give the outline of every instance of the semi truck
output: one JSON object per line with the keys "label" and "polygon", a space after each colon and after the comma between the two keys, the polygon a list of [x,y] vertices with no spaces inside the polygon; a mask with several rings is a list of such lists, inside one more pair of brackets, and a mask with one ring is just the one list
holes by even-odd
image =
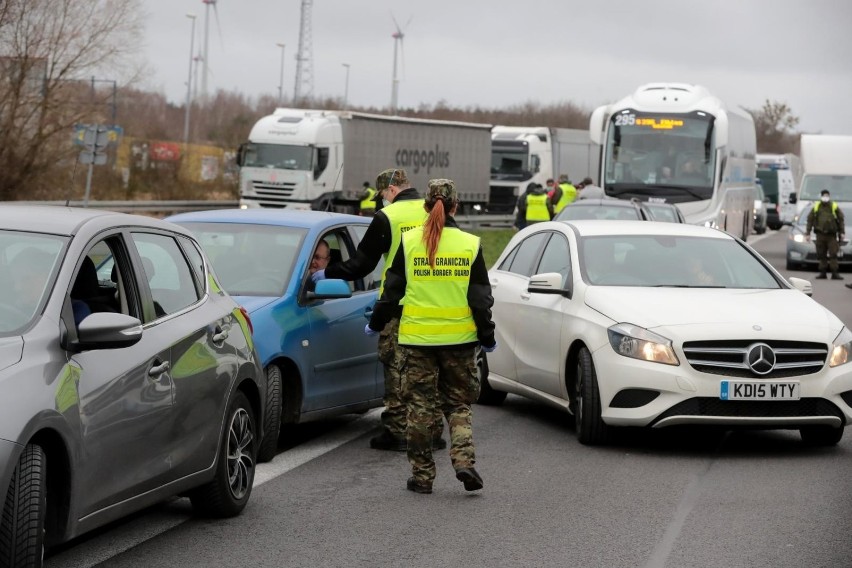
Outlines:
{"label": "semi truck", "polygon": [[800,191],[795,197],[798,215],[813,202],[819,200],[821,191],[827,188],[833,201],[852,201],[852,136],[802,134],[800,141],[801,159],[804,172]]}
{"label": "semi truck", "polygon": [[240,168],[240,203],[243,208],[261,207],[323,210],[357,213],[364,183],[373,184],[378,173],[387,168],[405,168],[413,187],[423,190],[430,178],[449,178],[455,181],[465,212],[486,208],[489,195],[488,167],[491,148],[491,125],[387,116],[356,112],[278,108],[273,113],[258,120],[251,129],[248,140],[239,147],[236,160]]}
{"label": "semi truck", "polygon": [[512,213],[518,198],[532,182],[544,186],[549,178],[557,179],[563,173],[575,184],[588,176],[593,176],[598,169],[599,149],[592,143],[588,130],[542,127],[494,126],[491,131],[491,178],[488,211],[495,214]]}

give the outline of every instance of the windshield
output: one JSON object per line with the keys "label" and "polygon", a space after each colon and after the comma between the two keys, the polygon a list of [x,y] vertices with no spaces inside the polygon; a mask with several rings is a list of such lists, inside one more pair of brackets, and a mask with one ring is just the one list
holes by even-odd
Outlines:
{"label": "windshield", "polygon": [[733,239],[665,236],[659,235],[614,235],[582,238],[581,268],[585,279],[590,285],[613,286],[724,288],[777,289],[781,286],[769,269],[743,246]]}
{"label": "windshield", "polygon": [[661,197],[670,203],[711,199],[713,191],[713,177],[715,168],[714,117],[701,111],[676,115],[641,112],[628,109],[613,116],[607,136],[604,164],[605,189],[608,195],[622,197]]}
{"label": "windshield", "polygon": [[683,221],[678,214],[678,210],[672,205],[649,203],[651,202],[642,203],[652,220],[664,222],[673,222],[678,223]]}
{"label": "windshield", "polygon": [[572,204],[566,207],[556,215],[555,220],[576,220],[589,219],[612,220],[633,220],[642,219],[641,215],[638,209],[630,203],[626,205],[615,200],[609,201],[616,201],[616,205],[603,203],[594,205],[578,204]]}
{"label": "windshield", "polygon": [[531,178],[532,174],[530,170],[528,146],[526,143],[501,143],[492,141],[491,166],[491,176],[500,179],[510,179],[520,181],[524,181]]}
{"label": "windshield", "polygon": [[0,230],[0,335],[16,334],[30,324],[45,303],[67,239],[59,236],[4,230]]}
{"label": "windshield", "polygon": [[251,143],[246,145],[243,167],[260,167],[312,171],[312,149],[307,146],[301,146],[270,144],[257,144]]}
{"label": "windshield", "polygon": [[800,200],[807,200],[818,201],[822,190],[827,188],[833,201],[852,201],[852,176],[838,175],[806,175],[804,179],[801,193]]}
{"label": "windshield", "polygon": [[207,255],[222,286],[231,296],[246,296],[279,297],[283,294],[289,282],[307,229],[261,225],[222,223],[180,223],[195,235]]}

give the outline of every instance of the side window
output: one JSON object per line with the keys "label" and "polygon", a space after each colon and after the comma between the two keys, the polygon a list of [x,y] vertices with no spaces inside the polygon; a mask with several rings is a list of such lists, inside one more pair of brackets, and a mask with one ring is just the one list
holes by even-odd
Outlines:
{"label": "side window", "polygon": [[525,276],[532,276],[532,269],[537,258],[538,253],[542,245],[549,234],[547,233],[536,233],[525,240],[520,244],[517,250],[508,269],[508,271]]}
{"label": "side window", "polygon": [[180,311],[198,301],[201,297],[196,287],[191,268],[174,238],[165,235],[146,233],[132,233],[132,238],[143,263],[143,269],[151,291],[156,318]]}
{"label": "side window", "polygon": [[571,258],[568,241],[563,235],[554,232],[545,248],[540,261],[537,273],[549,273],[554,272],[562,275],[562,287],[565,288],[571,274]]}
{"label": "side window", "polygon": [[[318,270],[324,269],[329,265],[338,263],[347,260],[350,256],[349,250],[346,244],[345,229],[338,229],[338,230],[327,232],[314,244],[309,262],[308,275],[312,274]],[[348,282],[351,291],[355,291],[355,282]],[[307,279],[309,289],[313,284],[310,279]]]}
{"label": "side window", "polygon": [[[382,276],[385,263],[385,260],[380,260],[375,268],[364,280],[364,285],[366,290],[378,289],[381,283]],[[362,240],[367,230],[367,225],[357,225],[352,227],[352,229],[356,236],[358,243]],[[391,258],[387,260],[390,262]]]}
{"label": "side window", "polygon": [[509,271],[512,263],[520,247],[521,246],[516,246],[503,261],[498,268],[500,270]]}
{"label": "side window", "polygon": [[141,309],[139,308],[137,287],[132,274],[128,257],[121,238],[114,236],[92,244],[78,262],[77,271],[68,294],[76,325],[90,313],[103,312],[124,313],[141,319]]}
{"label": "side window", "polygon": [[206,272],[203,257],[194,242],[181,236],[179,239],[189,260],[191,266],[193,270],[193,275],[195,278],[196,289],[200,298],[204,295],[206,288]]}

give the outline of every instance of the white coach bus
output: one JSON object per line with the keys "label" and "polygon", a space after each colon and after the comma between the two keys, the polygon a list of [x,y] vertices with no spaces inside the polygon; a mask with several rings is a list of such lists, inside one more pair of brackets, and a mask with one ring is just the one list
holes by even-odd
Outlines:
{"label": "white coach bus", "polygon": [[601,147],[600,184],[608,196],[627,199],[635,197],[644,200],[677,204],[688,222],[719,228],[744,240],[752,231],[756,168],[756,138],[753,120],[749,112],[728,106],[701,86],[678,83],[653,83],[641,86],[631,95],[613,104],[601,106],[593,112],[590,122],[590,138]]}

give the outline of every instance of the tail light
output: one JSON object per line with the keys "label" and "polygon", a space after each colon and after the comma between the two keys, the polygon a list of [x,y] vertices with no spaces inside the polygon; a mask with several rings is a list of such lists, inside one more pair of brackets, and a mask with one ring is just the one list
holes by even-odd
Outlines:
{"label": "tail light", "polygon": [[240,306],[240,311],[244,317],[248,326],[250,333],[253,334],[253,325],[251,321],[251,319],[248,312],[247,311],[244,307]]}

